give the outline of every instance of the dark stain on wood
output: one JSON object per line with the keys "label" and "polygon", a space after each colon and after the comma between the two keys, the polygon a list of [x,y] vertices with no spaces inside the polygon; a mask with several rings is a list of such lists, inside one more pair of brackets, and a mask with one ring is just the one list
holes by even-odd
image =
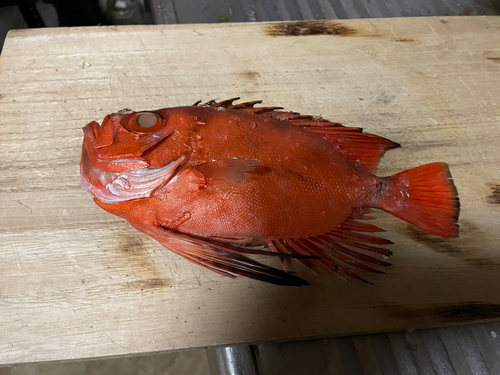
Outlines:
{"label": "dark stain on wood", "polygon": [[480,266],[499,265],[500,258],[492,258],[488,256],[481,256],[483,250],[477,246],[477,239],[486,235],[478,226],[471,222],[467,221],[460,221],[460,238],[455,238],[447,239],[432,235],[418,228],[411,224],[403,223],[397,225],[396,230],[404,235],[421,244],[433,251],[445,254],[465,262],[476,267]]}
{"label": "dark stain on wood", "polygon": [[448,318],[458,318],[461,320],[484,319],[492,318],[496,318],[500,317],[500,304],[490,304],[475,302],[470,302],[470,303],[447,306],[438,307],[434,309],[434,313],[442,316]]}
{"label": "dark stain on wood", "polygon": [[[298,21],[282,22],[268,26],[265,30],[266,34],[270,36],[305,36],[324,35],[348,37],[354,36],[363,37],[381,37],[384,35],[380,33],[362,33],[358,30],[347,26],[337,21],[331,21],[318,20],[314,21]],[[411,38],[400,37],[392,38],[392,34],[389,38],[397,42],[410,43],[418,43],[418,40]]]}
{"label": "dark stain on wood", "polygon": [[449,322],[458,322],[474,320],[496,319],[500,317],[500,304],[483,303],[476,301],[467,301],[467,302],[441,306],[424,308],[412,309],[410,310],[403,307],[398,307],[397,310],[389,314],[392,317],[403,319],[420,319],[426,316],[436,316]]}
{"label": "dark stain on wood", "polygon": [[500,57],[489,57],[485,59],[498,63],[500,63]]}
{"label": "dark stain on wood", "polygon": [[487,202],[491,204],[500,205],[500,185],[498,184],[491,184],[490,187],[490,193],[487,197]]}
{"label": "dark stain on wood", "polygon": [[266,27],[266,34],[270,36],[299,36],[322,35],[340,36],[344,37],[357,35],[357,31],[354,29],[346,26],[339,22],[331,21],[293,21],[289,22],[282,22]]}
{"label": "dark stain on wood", "polygon": [[242,78],[244,78],[253,81],[260,77],[261,77],[260,73],[256,71],[252,70],[248,70],[243,72],[238,73],[236,74]]}
{"label": "dark stain on wood", "polygon": [[151,255],[146,246],[143,239],[141,238],[142,234],[135,235],[132,234],[120,237],[117,252],[127,257],[127,267],[131,268],[126,277],[134,277],[134,279],[125,281],[127,286],[134,289],[144,290],[157,289],[162,287],[171,286],[171,280],[164,278],[156,268],[154,263],[151,259]]}
{"label": "dark stain on wood", "polygon": [[436,148],[441,148],[445,147],[456,146],[457,143],[454,141],[436,141],[428,140],[421,142],[416,140],[416,141],[404,147],[407,149],[416,149],[420,150]]}
{"label": "dark stain on wood", "polygon": [[147,251],[143,243],[142,239],[132,235],[127,235],[120,238],[118,248],[119,252],[123,253],[129,256],[133,255],[137,255],[141,256],[147,253]]}
{"label": "dark stain on wood", "polygon": [[448,24],[450,22],[446,20],[440,20],[440,22],[444,24]]}
{"label": "dark stain on wood", "polygon": [[152,279],[139,280],[131,281],[126,284],[131,288],[144,290],[145,289],[154,289],[161,288],[165,286],[170,286],[170,280],[168,279],[156,278],[150,278]]}
{"label": "dark stain on wood", "polygon": [[417,43],[416,42],[418,41],[412,38],[396,38],[395,41],[398,42]]}

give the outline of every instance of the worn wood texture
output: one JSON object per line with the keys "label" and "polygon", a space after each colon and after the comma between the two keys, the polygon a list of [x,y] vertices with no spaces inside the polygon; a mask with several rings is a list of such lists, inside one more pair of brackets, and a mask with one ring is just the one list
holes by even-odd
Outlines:
{"label": "worn wood texture", "polygon": [[[0,61],[0,364],[96,357],[240,343],[262,342],[433,326],[500,317],[500,170],[500,45],[500,17],[357,20],[329,22],[121,27],[22,30],[9,33]],[[383,176],[428,162],[448,161],[462,202],[460,239],[443,240],[426,234],[384,212],[377,215],[376,224],[388,230],[384,235],[394,241],[392,263],[386,275],[366,275],[376,287],[354,281],[344,282],[332,275],[313,276],[298,266],[297,271],[314,285],[302,288],[279,287],[241,278],[232,281],[181,259],[119,219],[99,209],[80,187],[79,164],[83,125],[121,108],[148,109],[190,104],[198,100],[223,99],[235,96],[248,100],[263,99],[267,105],[278,105],[303,113],[316,114],[393,139],[404,147],[387,153],[378,171]]]}

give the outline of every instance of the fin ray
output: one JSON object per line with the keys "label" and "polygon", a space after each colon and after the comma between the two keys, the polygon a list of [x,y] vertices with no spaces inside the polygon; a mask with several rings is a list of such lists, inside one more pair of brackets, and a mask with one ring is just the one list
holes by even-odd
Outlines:
{"label": "fin ray", "polygon": [[234,104],[232,103],[240,98],[237,97],[215,103],[214,99],[202,105],[214,107],[223,107],[229,110],[237,110],[289,123],[296,126],[307,129],[321,136],[339,150],[344,157],[357,167],[364,169],[371,173],[375,172],[379,162],[387,149],[400,147],[400,145],[385,138],[375,135],[363,132],[362,128],[354,127],[346,127],[339,123],[326,120],[319,116],[303,115],[295,112],[281,111],[283,107],[255,107],[255,105],[263,102],[259,100]]}
{"label": "fin ray", "polygon": [[[214,241],[208,241],[185,234],[176,232],[163,227],[156,227],[152,228],[139,228],[145,233],[149,235],[170,250],[192,262],[202,266],[221,275],[233,278],[238,275],[278,285],[297,286],[309,285],[309,283],[292,273],[286,272],[263,264],[253,260],[243,255],[245,253],[260,253],[249,249],[238,251],[236,246],[226,246],[223,244],[215,244]],[[281,254],[275,254],[268,252],[270,255],[281,256]]]}
{"label": "fin ray", "polygon": [[387,257],[392,254],[389,250],[375,245],[388,245],[393,243],[389,240],[379,237],[363,234],[358,232],[380,232],[384,231],[374,225],[355,221],[369,218],[365,214],[370,210],[358,209],[336,229],[327,233],[313,237],[272,240],[268,242],[269,248],[275,252],[300,255],[308,255],[319,257],[318,259],[296,259],[312,270],[316,267],[327,271],[345,275],[372,284],[349,269],[353,268],[372,273],[385,273],[367,264],[386,267],[392,265],[390,263],[366,254],[362,251],[366,251]]}
{"label": "fin ray", "polygon": [[447,164],[438,162],[424,165],[401,172],[388,178],[386,184],[388,191],[381,199],[380,208],[432,234],[445,238],[451,238],[458,237],[458,218],[460,210],[458,195]]}

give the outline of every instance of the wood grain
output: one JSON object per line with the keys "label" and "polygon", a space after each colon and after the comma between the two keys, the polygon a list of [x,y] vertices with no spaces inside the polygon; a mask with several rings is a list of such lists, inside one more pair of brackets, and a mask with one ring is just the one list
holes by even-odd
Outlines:
{"label": "wood grain", "polygon": [[[0,60],[0,364],[90,358],[208,346],[293,339],[434,326],[500,317],[500,230],[500,112],[500,17],[458,17],[283,23],[38,29],[9,32]],[[388,230],[384,235],[394,241],[392,263],[386,275],[369,276],[375,287],[352,281],[346,283],[331,275],[314,276],[297,266],[298,273],[314,285],[306,288],[284,288],[240,278],[231,280],[202,269],[174,255],[121,220],[99,209],[80,187],[79,164],[83,126],[91,120],[101,120],[106,114],[126,107],[142,110],[190,104],[198,100],[221,99],[237,96],[247,100],[263,99],[267,105],[280,105],[290,110],[319,115],[393,139],[404,147],[386,154],[378,174],[387,175],[431,161],[449,162],[461,199],[461,238],[445,240],[430,236],[382,212],[374,223]]]}

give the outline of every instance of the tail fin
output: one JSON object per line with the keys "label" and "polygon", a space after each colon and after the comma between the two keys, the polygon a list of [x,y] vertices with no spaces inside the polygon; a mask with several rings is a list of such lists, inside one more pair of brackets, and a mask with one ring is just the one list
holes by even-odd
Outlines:
{"label": "tail fin", "polygon": [[448,165],[444,163],[432,163],[404,171],[388,178],[386,185],[388,190],[380,202],[380,208],[408,222],[413,224],[429,233],[446,238],[458,237],[458,216],[460,207],[457,192],[450,174]]}

